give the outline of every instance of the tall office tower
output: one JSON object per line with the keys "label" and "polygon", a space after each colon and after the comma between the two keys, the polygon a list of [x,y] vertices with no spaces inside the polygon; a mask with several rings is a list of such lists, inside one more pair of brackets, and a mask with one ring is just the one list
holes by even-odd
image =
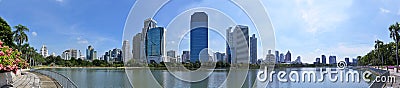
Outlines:
{"label": "tall office tower", "polygon": [[[190,62],[194,63],[200,60],[204,61],[208,61],[209,59],[208,50],[206,50],[204,49],[208,48],[208,17],[206,13],[204,12],[195,12],[195,13],[191,15],[190,28]],[[204,51],[203,52],[203,53],[200,52]],[[203,55],[200,55],[201,54]],[[201,56],[203,57],[200,57]]]}
{"label": "tall office tower", "polygon": [[358,64],[358,59],[354,58],[351,60],[353,60],[352,64],[354,65],[352,66],[357,66],[358,65],[357,62]]}
{"label": "tall office tower", "polygon": [[42,57],[47,57],[48,55],[48,50],[46,46],[47,45],[42,45],[41,49],[40,50],[40,55],[44,56]]}
{"label": "tall office tower", "polygon": [[280,57],[280,63],[285,63],[285,58],[283,53],[281,53],[279,59]]}
{"label": "tall office tower", "polygon": [[235,46],[234,44],[235,53],[233,57],[235,57],[234,59],[235,63],[248,63],[248,59],[250,58],[250,51],[249,31],[248,26],[238,25],[236,25],[234,29],[233,35]]}
{"label": "tall office tower", "polygon": [[321,55],[322,63],[322,64],[326,64],[326,56],[325,55]]}
{"label": "tall office tower", "polygon": [[95,54],[95,50],[94,49],[90,44],[86,50],[86,59],[89,60],[94,60],[96,58]]}
{"label": "tall office tower", "polygon": [[296,60],[295,59],[294,64],[302,64],[301,59],[301,57],[299,55]]}
{"label": "tall office tower", "polygon": [[140,56],[139,54],[141,61],[146,61],[147,57],[146,52],[147,54],[146,47],[146,39],[148,35],[148,31],[153,28],[156,28],[156,23],[157,25],[156,21],[155,21],[151,18],[149,18],[145,20],[144,23],[141,34],[142,38],[141,36],[140,49],[139,47],[140,51]]}
{"label": "tall office tower", "polygon": [[256,64],[257,60],[257,37],[256,39],[255,34],[253,34],[251,38],[250,36],[250,64]]}
{"label": "tall office tower", "polygon": [[346,64],[350,64],[349,58],[347,56],[345,59]]}
{"label": "tall office tower", "polygon": [[233,49],[234,51],[233,47],[234,48],[233,38],[232,34],[233,35],[232,31],[232,27],[229,27],[226,32],[226,40],[227,38],[226,43],[226,62],[228,63],[232,63],[232,52],[234,52]]}
{"label": "tall office tower", "polygon": [[318,64],[320,63],[320,58],[316,58],[316,59],[315,63]]}
{"label": "tall office tower", "polygon": [[92,60],[94,60],[98,59],[97,56],[97,51],[94,51],[92,56]]}
{"label": "tall office tower", "polygon": [[78,59],[79,58],[78,55],[78,51],[75,49],[70,49],[71,58]]}
{"label": "tall office tower", "polygon": [[274,63],[280,63],[281,62],[280,59],[279,55],[279,51],[275,51],[275,56],[276,62]]}
{"label": "tall office tower", "polygon": [[336,64],[336,56],[329,56],[329,64],[333,64],[332,65]]}
{"label": "tall office tower", "polygon": [[189,62],[190,60],[190,51],[183,51],[182,56],[181,55],[182,62]]}
{"label": "tall office tower", "polygon": [[214,58],[215,60],[213,61],[222,62],[223,62],[224,53],[223,53],[218,52],[214,53]]}
{"label": "tall office tower", "polygon": [[123,41],[122,50],[122,62],[126,62],[130,60],[131,59],[130,46],[129,40],[125,40]]}
{"label": "tall office tower", "polygon": [[66,60],[70,60],[71,58],[71,51],[69,50],[65,50],[62,54],[62,56],[61,54],[62,59]]}
{"label": "tall office tower", "polygon": [[155,27],[157,28],[152,28],[147,31],[147,36],[145,40],[145,54],[147,58],[147,62],[150,63],[161,63],[159,62],[164,61],[169,62],[164,59],[166,54],[165,49],[165,29],[162,27]]}
{"label": "tall office tower", "polygon": [[145,59],[141,59],[140,56],[141,58],[140,54],[141,55],[140,51],[141,49],[141,44],[142,38],[141,40],[142,34],[143,33],[139,33],[137,34],[133,37],[132,44],[132,51],[133,59],[135,63],[144,63],[145,61]]}
{"label": "tall office tower", "polygon": [[286,63],[290,63],[291,61],[291,55],[290,51],[288,51],[285,56],[285,61]]}
{"label": "tall office tower", "polygon": [[271,64],[275,62],[275,55],[273,55],[271,50],[268,50],[268,54],[267,54],[265,62],[269,63],[270,64]]}
{"label": "tall office tower", "polygon": [[167,50],[167,60],[169,60],[171,62],[176,62],[177,60],[176,53],[177,52],[173,50],[169,50],[168,52]]}

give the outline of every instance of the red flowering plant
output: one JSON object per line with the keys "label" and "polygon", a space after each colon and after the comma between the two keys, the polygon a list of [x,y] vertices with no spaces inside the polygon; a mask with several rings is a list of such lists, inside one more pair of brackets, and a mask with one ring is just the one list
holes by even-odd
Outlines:
{"label": "red flowering plant", "polygon": [[20,58],[21,54],[18,50],[14,50],[11,48],[7,46],[3,46],[3,42],[1,40],[0,43],[0,72],[13,72],[15,74],[18,70],[18,66],[21,66],[22,67],[26,62]]}

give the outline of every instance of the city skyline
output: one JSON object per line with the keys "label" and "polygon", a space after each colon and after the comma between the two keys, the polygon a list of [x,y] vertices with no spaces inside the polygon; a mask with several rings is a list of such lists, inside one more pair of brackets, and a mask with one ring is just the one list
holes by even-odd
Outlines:
{"label": "city skyline", "polygon": [[[400,12],[400,8],[393,4],[400,1],[367,1],[361,2],[368,5],[359,5],[360,1],[354,1],[350,0],[330,2],[318,1],[275,1],[265,0],[263,2],[269,13],[271,20],[274,24],[276,39],[276,50],[282,52],[289,50],[294,54],[291,58],[301,56],[302,62],[312,63],[318,57],[323,54],[329,56],[333,55],[337,56],[337,60],[344,60],[345,57],[353,58],[359,55],[364,55],[369,51],[373,49],[373,41],[377,39],[383,40],[385,43],[394,41],[388,37],[387,27],[392,23],[399,20]],[[73,48],[79,50],[84,51],[88,45],[93,45],[98,50],[98,54],[102,54],[109,49],[122,47],[123,38],[121,39],[124,22],[129,11],[135,0],[126,0],[116,1],[111,4],[107,1],[100,1],[94,2],[88,1],[78,2],[67,0],[32,1],[6,0],[1,0],[0,5],[0,15],[11,25],[17,25],[18,22],[25,25],[32,30],[28,34],[30,37],[29,43],[39,50],[42,45],[46,45],[49,54],[55,53],[60,56],[66,49]],[[18,9],[11,5],[20,4]],[[90,3],[94,4],[94,6],[84,6]],[[162,19],[161,27],[166,25]],[[197,6],[190,3],[187,6]],[[20,9],[21,8],[31,8],[28,10]],[[251,24],[243,22],[239,24]],[[108,10],[108,14],[103,12]],[[130,36],[130,41],[134,36]],[[108,26],[99,26],[97,25],[107,25]],[[339,6],[336,8],[331,6]],[[225,12],[230,14],[230,11]],[[250,29],[255,29],[250,26]]]}

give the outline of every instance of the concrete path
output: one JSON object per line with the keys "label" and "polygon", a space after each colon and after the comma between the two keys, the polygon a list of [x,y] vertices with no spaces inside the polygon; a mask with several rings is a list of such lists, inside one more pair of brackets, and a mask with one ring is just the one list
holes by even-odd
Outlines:
{"label": "concrete path", "polygon": [[386,82],[385,86],[382,88],[400,88],[400,71],[398,72],[397,72],[393,69],[389,69],[390,74],[391,76],[395,76],[395,81],[393,82]]}
{"label": "concrete path", "polygon": [[32,73],[28,72],[23,72],[23,75],[17,76],[13,78],[13,87],[18,88],[40,88],[40,80],[38,76]]}
{"label": "concrete path", "polygon": [[12,84],[14,88],[61,88],[61,87],[58,83],[58,82],[53,79],[39,73],[31,72],[22,72],[22,75],[14,76],[12,80],[13,80],[13,82]]}

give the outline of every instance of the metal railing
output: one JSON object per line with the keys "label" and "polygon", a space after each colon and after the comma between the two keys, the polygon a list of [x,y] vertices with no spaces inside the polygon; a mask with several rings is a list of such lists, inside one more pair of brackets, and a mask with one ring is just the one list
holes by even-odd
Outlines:
{"label": "metal railing", "polygon": [[[383,76],[387,77],[390,76],[390,72],[385,70],[382,70],[374,68],[371,68],[369,69],[379,74],[376,75],[378,76]],[[375,82],[375,80],[373,80],[372,84],[370,84],[369,88],[382,88],[385,84],[385,82]]]}
{"label": "metal railing", "polygon": [[67,77],[62,74],[61,74],[57,72],[46,70],[33,69],[32,71],[31,69],[31,71],[39,73],[47,76],[54,79],[55,80],[60,84],[62,88],[78,88],[78,86],[71,80]]}

